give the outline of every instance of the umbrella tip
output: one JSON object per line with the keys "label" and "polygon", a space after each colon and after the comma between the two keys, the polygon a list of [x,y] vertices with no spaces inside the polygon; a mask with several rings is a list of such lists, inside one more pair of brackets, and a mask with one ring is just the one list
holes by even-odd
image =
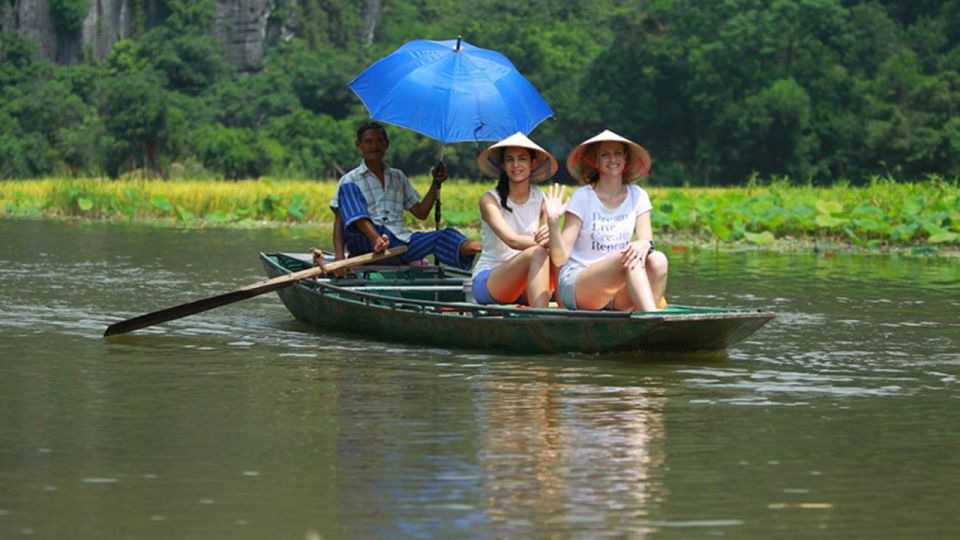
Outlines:
{"label": "umbrella tip", "polygon": [[459,51],[461,47],[462,36],[458,35],[457,40],[457,42],[454,50],[457,51]]}

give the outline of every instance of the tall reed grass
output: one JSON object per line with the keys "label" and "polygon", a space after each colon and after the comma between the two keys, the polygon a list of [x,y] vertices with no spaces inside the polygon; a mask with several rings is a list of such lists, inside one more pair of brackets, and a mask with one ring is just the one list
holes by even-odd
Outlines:
{"label": "tall reed grass", "polygon": [[[782,180],[736,188],[671,188],[647,187],[654,205],[653,222],[655,233],[713,242],[743,242],[768,246],[779,240],[832,241],[868,248],[907,245],[960,246],[960,184],[933,176],[920,182],[900,183],[878,177],[865,187],[854,187],[843,183],[830,187],[798,186]],[[0,181],[0,216],[15,217],[83,218],[134,221],[150,220],[180,226],[251,226],[295,223],[328,225],[334,217],[328,206],[337,182],[304,180],[208,181],[164,181],[48,178],[50,179]],[[444,224],[468,229],[475,236],[479,221],[478,200],[495,183],[449,180],[442,189],[442,213]],[[419,191],[425,194],[430,180],[425,175],[411,179]],[[410,226],[432,228],[433,219],[419,222],[408,214]]]}

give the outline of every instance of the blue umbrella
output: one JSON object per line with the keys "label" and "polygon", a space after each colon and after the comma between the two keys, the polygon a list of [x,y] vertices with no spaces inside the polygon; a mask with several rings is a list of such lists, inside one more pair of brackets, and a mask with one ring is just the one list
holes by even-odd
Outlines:
{"label": "blue umbrella", "polygon": [[[459,37],[455,40],[436,41],[426,40],[410,41],[366,69],[349,84],[350,89],[361,99],[373,119],[413,130],[441,142],[441,164],[444,143],[501,140],[519,131],[528,134],[542,121],[553,115],[552,110],[531,83],[523,77],[509,59],[498,52],[473,46]],[[435,227],[440,228],[441,203],[438,191],[435,207]]]}
{"label": "blue umbrella", "polygon": [[553,113],[541,95],[503,54],[474,46],[459,39],[442,41],[416,40],[407,43],[369,67],[348,85],[363,102],[373,119],[413,130],[444,143],[501,140],[519,131],[527,134]]}

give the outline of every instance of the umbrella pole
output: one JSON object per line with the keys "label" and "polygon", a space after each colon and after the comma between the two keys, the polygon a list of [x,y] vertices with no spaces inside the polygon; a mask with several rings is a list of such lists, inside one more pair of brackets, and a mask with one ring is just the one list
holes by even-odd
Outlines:
{"label": "umbrella pole", "polygon": [[437,185],[437,194],[435,202],[435,230],[440,230],[441,212],[441,194],[442,184]]}
{"label": "umbrella pole", "polygon": [[[441,218],[441,197],[442,183],[437,185],[437,191],[435,201],[434,216],[435,214],[435,230],[439,231]],[[443,154],[444,146],[441,141],[438,163],[437,167],[444,167],[443,162]],[[434,259],[435,265],[439,267],[441,263],[435,254]]]}
{"label": "umbrella pole", "polygon": [[[437,193],[435,201],[435,230],[440,230],[441,212],[441,197],[442,183],[437,186]],[[441,142],[438,163],[438,167],[444,167],[443,162],[443,156],[444,146]]]}

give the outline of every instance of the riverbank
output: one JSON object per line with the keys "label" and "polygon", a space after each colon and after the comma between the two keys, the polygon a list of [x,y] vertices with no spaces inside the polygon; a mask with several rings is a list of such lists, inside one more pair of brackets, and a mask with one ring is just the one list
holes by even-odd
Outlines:
{"label": "riverbank", "polygon": [[[936,178],[914,183],[898,183],[878,178],[863,188],[840,185],[831,187],[795,186],[784,182],[733,188],[669,188],[647,187],[654,205],[653,224],[657,236],[675,246],[726,249],[760,248],[788,251],[840,251],[891,252],[921,255],[957,255],[960,250],[960,185]],[[337,185],[332,181],[198,181],[54,179],[0,181],[0,218],[75,219],[150,223],[162,227],[294,227],[317,228],[320,236],[328,239],[333,216],[327,205]],[[492,184],[450,180],[442,190],[442,223],[462,229],[468,236],[479,237],[478,199]],[[412,179],[419,192],[425,193],[430,180],[426,176]],[[408,214],[411,227],[432,226],[433,220],[418,222]]]}

